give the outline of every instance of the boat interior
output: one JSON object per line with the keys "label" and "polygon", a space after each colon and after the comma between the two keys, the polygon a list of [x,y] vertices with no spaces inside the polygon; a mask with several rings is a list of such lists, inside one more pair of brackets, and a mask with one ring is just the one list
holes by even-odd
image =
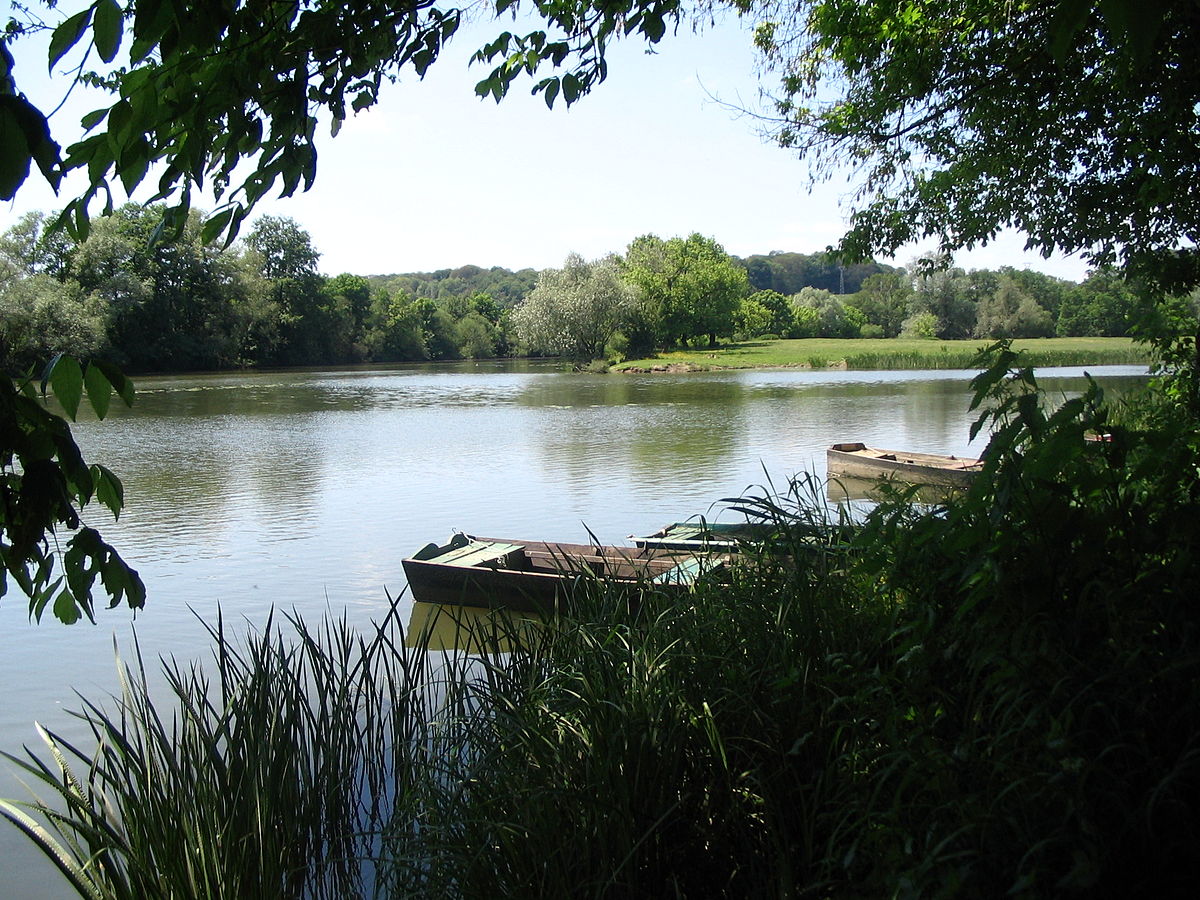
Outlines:
{"label": "boat interior", "polygon": [[643,548],[629,548],[535,542],[515,543],[507,540],[474,537],[459,533],[454,535],[445,546],[431,543],[413,555],[413,559],[457,567],[471,567],[559,576],[565,573],[588,574],[609,579],[636,581],[643,579],[659,583],[691,583],[702,574],[723,565],[724,560],[701,557],[689,552],[674,552]]}

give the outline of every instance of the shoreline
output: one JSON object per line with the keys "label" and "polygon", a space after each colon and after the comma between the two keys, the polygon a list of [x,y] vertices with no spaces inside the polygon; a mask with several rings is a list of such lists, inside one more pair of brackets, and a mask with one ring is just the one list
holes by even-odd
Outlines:
{"label": "shoreline", "polygon": [[[995,342],[983,340],[932,341],[913,339],[815,339],[749,341],[710,349],[669,351],[654,357],[634,359],[612,364],[608,371],[617,374],[667,374],[743,369],[878,370],[972,369],[980,351]],[[1012,348],[1022,355],[1018,365],[1039,368],[1066,366],[1150,365],[1153,360],[1150,348],[1129,338],[1041,338],[1012,340]]]}

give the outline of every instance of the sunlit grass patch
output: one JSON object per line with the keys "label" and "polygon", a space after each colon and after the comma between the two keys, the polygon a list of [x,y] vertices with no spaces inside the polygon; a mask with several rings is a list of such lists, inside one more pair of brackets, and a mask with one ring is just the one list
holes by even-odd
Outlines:
{"label": "sunlit grass patch", "polygon": [[[694,349],[665,352],[654,358],[628,361],[613,367],[614,371],[649,370],[671,366],[703,369],[726,368],[825,368],[833,366],[855,369],[966,369],[974,365],[978,351],[990,342],[983,340],[944,341],[921,339],[896,338],[892,339],[809,339],[747,342],[725,345],[712,349]],[[1014,349],[1025,351],[1027,364],[1042,367],[1054,366],[1146,364],[1150,361],[1150,349],[1127,338],[1046,338],[1013,341]]]}

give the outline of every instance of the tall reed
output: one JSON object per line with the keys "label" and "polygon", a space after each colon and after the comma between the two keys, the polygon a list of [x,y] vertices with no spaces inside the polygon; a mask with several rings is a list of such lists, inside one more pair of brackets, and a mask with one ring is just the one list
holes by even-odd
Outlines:
{"label": "tall reed", "polygon": [[220,617],[209,629],[213,642],[212,664],[163,662],[168,697],[151,689],[141,654],[122,668],[122,691],[107,704],[86,699],[79,716],[90,726],[96,750],[74,746],[41,728],[50,761],[30,751],[26,759],[4,754],[51,795],[47,801],[2,804],[2,812],[44,849],[81,896],[121,898],[244,896],[269,897],[348,897],[372,893],[376,878],[374,866],[395,834],[395,821],[415,818],[432,770],[439,769],[437,674],[427,654],[402,648],[390,618],[371,636],[359,636],[342,620],[328,620],[313,629],[298,618],[289,619],[291,636],[273,620],[243,641],[230,635]]}

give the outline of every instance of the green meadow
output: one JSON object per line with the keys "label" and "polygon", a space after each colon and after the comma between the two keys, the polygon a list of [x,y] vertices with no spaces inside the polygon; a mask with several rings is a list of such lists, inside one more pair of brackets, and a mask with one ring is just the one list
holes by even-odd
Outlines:
{"label": "green meadow", "polygon": [[[670,367],[700,370],[735,368],[814,368],[843,367],[853,369],[963,369],[972,367],[979,350],[989,345],[987,340],[935,340],[912,338],[878,339],[814,339],[756,340],[701,349],[683,349],[662,353],[652,358],[625,361],[612,367],[613,371],[652,371]],[[1039,367],[1053,366],[1149,364],[1150,348],[1129,338],[1107,337],[1071,337],[1013,340],[1012,347],[1022,353],[1022,362]]]}

